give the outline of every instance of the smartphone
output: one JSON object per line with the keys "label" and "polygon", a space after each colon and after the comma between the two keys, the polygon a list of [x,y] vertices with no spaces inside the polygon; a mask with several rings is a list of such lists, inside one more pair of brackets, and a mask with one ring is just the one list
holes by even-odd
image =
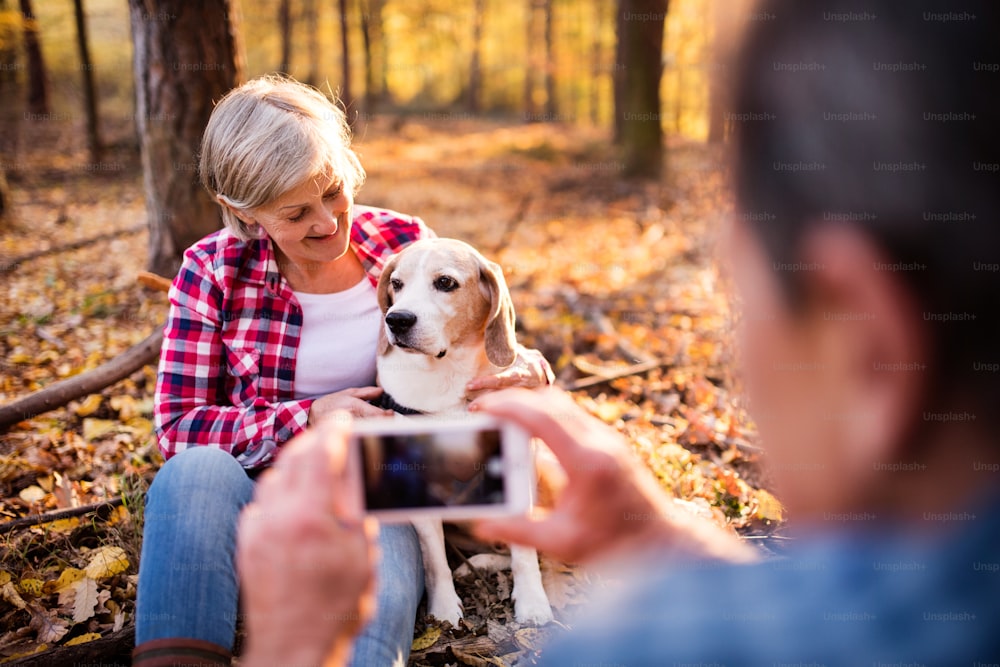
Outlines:
{"label": "smartphone", "polygon": [[521,514],[530,508],[534,479],[529,435],[515,424],[479,413],[449,417],[421,416],[354,420],[352,429],[350,458],[358,469],[366,512],[384,522],[403,522],[418,518],[435,518],[452,521]]}

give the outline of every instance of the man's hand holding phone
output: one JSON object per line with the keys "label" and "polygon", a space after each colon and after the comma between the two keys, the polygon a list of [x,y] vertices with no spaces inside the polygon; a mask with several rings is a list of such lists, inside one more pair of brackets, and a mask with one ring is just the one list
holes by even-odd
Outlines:
{"label": "man's hand holding phone", "polygon": [[410,521],[417,519],[462,520],[525,514],[529,508],[535,484],[529,438],[526,432],[513,422],[484,415],[462,414],[447,417],[419,416],[405,418],[357,420],[353,423],[349,446],[351,466],[358,479],[363,506],[368,515],[387,522]]}
{"label": "man's hand holding phone", "polygon": [[286,444],[275,465],[259,478],[253,501],[243,510],[238,527],[236,562],[241,579],[249,646],[241,662],[249,667],[280,664],[331,664],[347,662],[352,638],[373,612],[374,596],[375,522],[365,518],[359,500],[360,495],[347,465],[350,415],[338,412]]}

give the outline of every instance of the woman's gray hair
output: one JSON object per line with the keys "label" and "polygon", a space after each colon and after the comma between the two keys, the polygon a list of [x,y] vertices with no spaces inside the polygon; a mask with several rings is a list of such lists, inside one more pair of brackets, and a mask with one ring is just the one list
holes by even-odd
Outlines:
{"label": "woman's gray hair", "polygon": [[316,89],[286,77],[264,76],[250,81],[230,91],[218,103],[212,113],[202,139],[199,168],[202,184],[217,201],[230,205],[222,207],[223,223],[239,238],[246,240],[258,237],[257,230],[240,220],[229,207],[241,210],[251,209],[268,204],[295,187],[317,177],[328,177],[342,182],[345,190],[355,195],[364,183],[365,173],[356,154],[351,148],[351,136],[345,113],[333,102]]}

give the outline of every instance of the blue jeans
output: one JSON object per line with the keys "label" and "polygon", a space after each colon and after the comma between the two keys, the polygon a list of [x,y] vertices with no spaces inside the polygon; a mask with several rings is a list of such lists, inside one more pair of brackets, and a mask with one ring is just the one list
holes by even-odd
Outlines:
{"label": "blue jeans", "polygon": [[[147,496],[136,609],[136,643],[165,638],[200,639],[230,649],[234,642],[239,600],[239,584],[234,565],[236,523],[241,510],[252,498],[255,484],[231,455],[215,448],[199,447],[184,451],[167,461],[157,474]],[[363,630],[355,643],[353,665],[406,665],[410,649],[417,606],[423,593],[423,568],[418,540],[411,525],[382,526],[379,533],[380,560],[376,569],[377,616]]]}

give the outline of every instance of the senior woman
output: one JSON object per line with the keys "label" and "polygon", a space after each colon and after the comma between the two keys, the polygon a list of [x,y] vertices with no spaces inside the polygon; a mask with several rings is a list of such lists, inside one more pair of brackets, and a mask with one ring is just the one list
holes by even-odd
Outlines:
{"label": "senior woman", "polygon": [[[201,182],[221,206],[224,228],[190,247],[170,291],[170,312],[165,330],[155,398],[155,423],[165,462],[148,493],[138,589],[135,665],[229,664],[238,616],[239,590],[233,559],[238,515],[254,494],[254,477],[278,456],[284,443],[334,409],[365,417],[387,414],[370,402],[382,393],[375,385],[375,351],[381,316],[374,288],[386,259],[406,245],[433,234],[419,218],[353,203],[366,174],[352,149],[345,114],[319,91],[286,78],[261,77],[232,90],[215,107],[203,137],[200,161]],[[420,549],[412,527],[382,526],[375,615],[355,646],[353,662],[358,665],[406,665],[423,579]],[[469,393],[504,386],[541,384],[549,370],[535,351],[521,350],[521,363],[503,375],[472,380]]]}

